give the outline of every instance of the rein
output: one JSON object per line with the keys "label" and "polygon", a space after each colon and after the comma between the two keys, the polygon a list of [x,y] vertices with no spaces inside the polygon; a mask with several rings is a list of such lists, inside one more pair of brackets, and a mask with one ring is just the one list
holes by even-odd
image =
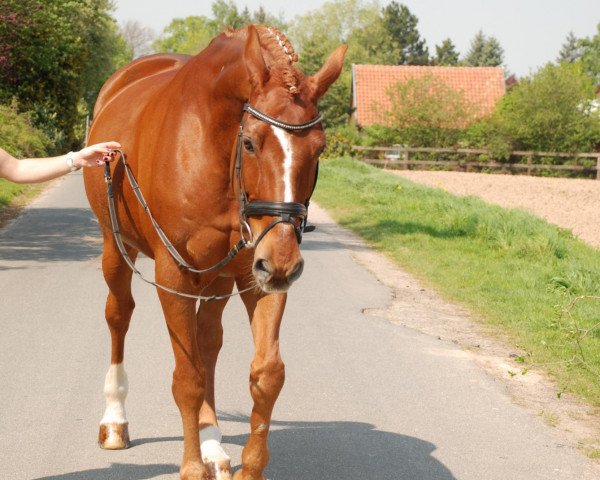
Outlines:
{"label": "rein", "polygon": [[[242,116],[237,137],[235,171],[238,182],[240,225],[241,240],[232,247],[222,260],[205,269],[196,269],[186,262],[169,240],[154,218],[126,159],[125,153],[121,150],[113,150],[119,153],[127,178],[138,201],[148,216],[157,234],[169,253],[181,268],[195,274],[202,274],[220,270],[230,263],[240,251],[246,248],[255,248],[270,230],[280,223],[287,223],[293,225],[298,243],[302,242],[302,233],[311,231],[315,228],[307,225],[307,211],[310,197],[316,186],[316,177],[311,194],[305,203],[255,200],[249,201],[243,185],[242,172],[242,143],[244,120]],[[104,164],[104,175],[107,186],[107,194],[110,220],[114,238],[119,252],[131,270],[145,282],[167,292],[183,297],[206,301],[222,300],[249,291],[252,287],[229,294],[206,296],[189,294],[177,291],[145,278],[137,268],[126,250],[120,230],[116,210],[109,162]],[[314,126],[322,122],[322,114],[305,123],[293,124],[282,122],[259,111],[246,103],[242,109],[260,120],[277,127],[290,131],[300,131]],[[255,239],[247,217],[264,215],[276,217]],[[296,225],[296,219],[300,219],[300,226]]]}

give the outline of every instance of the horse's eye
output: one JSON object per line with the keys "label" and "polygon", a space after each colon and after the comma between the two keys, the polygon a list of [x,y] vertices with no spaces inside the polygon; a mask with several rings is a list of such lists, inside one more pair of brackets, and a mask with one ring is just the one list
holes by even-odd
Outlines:
{"label": "horse's eye", "polygon": [[246,137],[246,138],[243,139],[243,143],[244,147],[247,152],[252,154],[256,152],[255,151],[253,143],[251,139]]}

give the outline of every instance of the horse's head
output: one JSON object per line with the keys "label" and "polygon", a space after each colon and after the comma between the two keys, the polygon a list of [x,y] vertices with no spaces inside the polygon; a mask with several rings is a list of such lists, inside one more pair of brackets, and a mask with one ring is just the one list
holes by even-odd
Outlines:
{"label": "horse's head", "polygon": [[240,188],[244,199],[246,218],[255,246],[253,273],[258,284],[264,292],[284,292],[302,274],[303,264],[299,246],[306,217],[306,209],[316,183],[318,157],[325,146],[325,137],[317,109],[317,102],[341,73],[346,46],[339,46],[314,76],[306,77],[292,64],[297,58],[291,45],[279,31],[259,26],[249,26],[247,32],[244,57],[250,88],[237,155],[241,159]]}

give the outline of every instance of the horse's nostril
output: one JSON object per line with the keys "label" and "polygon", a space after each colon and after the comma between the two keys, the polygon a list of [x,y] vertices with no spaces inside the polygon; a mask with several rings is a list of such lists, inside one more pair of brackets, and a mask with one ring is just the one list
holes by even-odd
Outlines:
{"label": "horse's nostril", "polygon": [[296,280],[300,277],[303,271],[304,260],[300,260],[296,265],[291,273],[288,278],[288,281],[290,284]]}
{"label": "horse's nostril", "polygon": [[271,272],[269,265],[267,261],[263,259],[258,259],[255,263],[254,267],[257,272],[262,272],[268,274],[272,273]]}

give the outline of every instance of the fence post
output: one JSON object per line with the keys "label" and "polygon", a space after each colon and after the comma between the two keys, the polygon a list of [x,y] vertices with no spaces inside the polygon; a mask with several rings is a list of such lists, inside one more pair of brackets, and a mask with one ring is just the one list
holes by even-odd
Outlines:
{"label": "fence post", "polygon": [[600,180],[600,156],[599,154],[596,158],[597,162],[596,163],[596,180]]}
{"label": "fence post", "polygon": [[406,170],[410,169],[409,168],[409,151],[404,146],[403,155],[403,168]]}
{"label": "fence post", "polygon": [[531,176],[531,169],[532,157],[533,156],[529,155],[527,157],[527,175],[530,176]]}

